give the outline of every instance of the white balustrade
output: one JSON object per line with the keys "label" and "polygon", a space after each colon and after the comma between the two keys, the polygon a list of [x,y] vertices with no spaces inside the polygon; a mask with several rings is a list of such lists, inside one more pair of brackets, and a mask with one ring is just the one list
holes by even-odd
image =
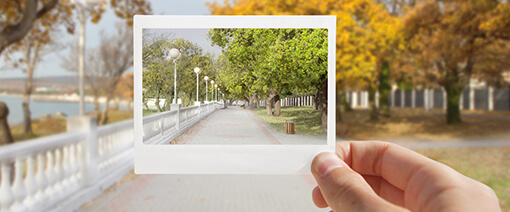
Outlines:
{"label": "white balustrade", "polygon": [[[67,122],[73,125],[86,125],[75,129],[68,128],[71,132],[0,146],[0,212],[7,211],[72,211],[94,198],[99,190],[104,190],[120,179],[133,168],[133,120],[126,121],[95,128],[95,119],[74,119],[70,117]],[[223,105],[223,104],[216,102],[180,109],[180,113],[176,111],[169,111],[144,117],[143,123],[144,143],[160,139],[164,136],[178,134],[177,125],[181,124],[181,131],[191,126]],[[179,113],[182,117],[183,123],[176,123],[176,117]]]}
{"label": "white balustrade", "polygon": [[0,211],[4,212],[9,210],[14,202],[15,201],[13,193],[11,189],[10,180],[10,176],[11,168],[9,163],[5,162],[4,161],[1,165],[1,173],[0,194]]}
{"label": "white balustrade", "polygon": [[176,109],[143,117],[143,139],[145,144],[157,144],[168,143],[200,120],[219,108],[223,107],[223,103],[213,102],[184,108]]}
{"label": "white balustrade", "polygon": [[[86,132],[81,133],[65,133],[12,144],[0,147],[0,162],[2,165],[0,189],[0,211],[44,211],[53,207],[64,198],[71,194],[67,187],[71,187],[71,183],[62,183],[66,178],[66,172],[65,167],[71,166],[65,164],[69,154],[64,152],[64,158],[62,153],[66,146],[81,142],[85,138]],[[12,170],[14,173],[14,178],[11,185]],[[81,183],[77,181],[73,183]],[[37,162],[35,160],[36,156]]]}

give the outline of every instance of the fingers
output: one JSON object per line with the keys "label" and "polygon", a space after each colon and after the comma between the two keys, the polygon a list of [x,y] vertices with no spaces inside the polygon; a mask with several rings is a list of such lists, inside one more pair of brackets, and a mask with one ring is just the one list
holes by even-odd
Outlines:
{"label": "fingers", "polygon": [[314,202],[317,207],[322,208],[328,207],[328,205],[325,200],[319,188],[320,187],[315,187],[312,192],[312,198]]}
{"label": "fingers", "polygon": [[402,207],[405,207],[404,191],[403,191],[389,183],[381,177],[379,176],[365,175],[363,177],[371,187],[374,191],[377,194],[384,199],[394,204],[398,205]]}
{"label": "fingers", "polygon": [[435,166],[435,163],[431,160],[415,152],[395,144],[380,142],[341,142],[337,144],[336,149],[337,155],[349,165],[355,171],[363,175],[367,175],[380,176],[392,185],[401,190],[405,190],[410,179],[416,171],[426,166]]}
{"label": "fingers", "polygon": [[[318,207],[324,206],[324,202],[330,207],[335,211],[364,211],[397,210],[405,210],[384,200],[377,195],[363,177],[354,171],[337,156],[332,153],[321,153],[315,157],[312,163],[312,172],[318,184],[320,195],[316,194],[318,189],[314,190],[314,201]],[[322,195],[323,202],[320,198]]]}

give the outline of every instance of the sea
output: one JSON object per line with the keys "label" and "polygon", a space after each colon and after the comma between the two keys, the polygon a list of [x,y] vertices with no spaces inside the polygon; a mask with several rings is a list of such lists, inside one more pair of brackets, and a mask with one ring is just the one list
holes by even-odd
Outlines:
{"label": "sea", "polygon": [[[78,115],[79,109],[79,103],[77,102],[50,101],[44,100],[34,100],[32,99],[29,104],[32,119],[40,119],[42,115],[49,115],[54,117],[58,113],[62,113],[68,116]],[[4,96],[0,96],[0,102],[5,102],[9,109],[8,122],[10,126],[18,125],[23,123],[23,112],[22,105],[23,99],[20,97]],[[94,105],[91,103],[85,103],[85,112],[94,112]],[[118,109],[124,110],[128,108],[124,105],[120,105]],[[100,106],[101,110],[105,107],[102,103]]]}

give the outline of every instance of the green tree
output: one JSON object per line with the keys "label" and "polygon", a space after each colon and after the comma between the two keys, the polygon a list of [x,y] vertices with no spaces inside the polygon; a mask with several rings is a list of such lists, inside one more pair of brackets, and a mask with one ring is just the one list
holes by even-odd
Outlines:
{"label": "green tree", "polygon": [[[144,97],[154,97],[159,111],[168,110],[174,96],[174,63],[169,57],[168,53],[171,48],[178,48],[183,56],[177,61],[177,94],[183,101],[184,107],[193,105],[196,100],[196,75],[193,70],[197,67],[201,68],[200,78],[207,76],[214,80],[215,74],[213,68],[213,55],[208,52],[204,52],[200,46],[183,38],[174,38],[172,35],[165,32],[159,32],[156,30],[143,30],[143,48],[142,52],[143,64],[143,81]],[[159,99],[163,96],[166,100],[164,108],[159,108]],[[199,99],[205,99],[205,89],[201,89],[199,91]],[[199,84],[200,88],[205,88],[205,80],[199,80]]]}
{"label": "green tree", "polygon": [[280,100],[279,96],[283,90],[305,93],[314,92],[323,124],[323,129],[327,130],[327,30],[323,29],[211,29],[209,35],[213,43],[224,48],[223,54],[218,60],[227,68],[219,71],[227,82],[226,89],[233,94],[247,96],[266,96],[267,115],[272,115],[271,103],[275,104],[274,115],[278,116],[280,112]]}

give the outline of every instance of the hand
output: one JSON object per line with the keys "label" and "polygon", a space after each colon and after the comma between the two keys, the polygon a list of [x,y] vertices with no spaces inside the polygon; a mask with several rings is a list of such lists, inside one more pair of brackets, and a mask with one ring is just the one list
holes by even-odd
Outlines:
{"label": "hand", "polygon": [[314,203],[320,208],[329,207],[335,211],[432,211],[436,212],[441,211],[500,211],[498,200],[494,191],[489,187],[463,175],[451,168],[398,145],[384,142],[341,142],[336,145],[336,154],[323,152],[317,155],[312,162],[312,172],[318,184],[312,193]]}

